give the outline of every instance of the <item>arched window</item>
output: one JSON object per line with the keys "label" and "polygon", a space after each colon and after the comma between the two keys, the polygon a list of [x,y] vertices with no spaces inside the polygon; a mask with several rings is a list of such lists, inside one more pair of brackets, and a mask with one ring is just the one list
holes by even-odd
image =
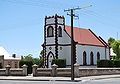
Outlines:
{"label": "arched window", "polygon": [[94,55],[92,51],[90,54],[90,64],[93,65],[94,65]]}
{"label": "arched window", "polygon": [[100,54],[101,53],[97,52],[97,60],[100,60]]}
{"label": "arched window", "polygon": [[58,31],[58,36],[61,37],[62,37],[62,30],[61,26],[59,26]]}
{"label": "arched window", "polygon": [[53,31],[54,30],[52,26],[49,26],[47,29],[47,37],[53,37],[54,36]]}
{"label": "arched window", "polygon": [[83,65],[87,65],[86,58],[86,52],[84,50],[83,55]]}

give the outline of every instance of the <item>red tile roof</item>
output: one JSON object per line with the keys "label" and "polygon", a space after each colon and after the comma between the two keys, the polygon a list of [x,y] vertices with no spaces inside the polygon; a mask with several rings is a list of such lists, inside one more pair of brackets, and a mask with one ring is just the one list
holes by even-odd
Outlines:
{"label": "red tile roof", "polygon": [[[103,42],[104,41],[100,41],[102,40],[96,36],[90,29],[84,29],[76,27],[73,28],[74,30],[73,29],[74,33],[74,41],[77,42],[78,42],[78,44],[86,45],[99,46],[103,46],[101,47],[105,46]],[[68,36],[71,36],[71,27],[69,26],[65,26],[65,28],[66,32],[70,35]]]}

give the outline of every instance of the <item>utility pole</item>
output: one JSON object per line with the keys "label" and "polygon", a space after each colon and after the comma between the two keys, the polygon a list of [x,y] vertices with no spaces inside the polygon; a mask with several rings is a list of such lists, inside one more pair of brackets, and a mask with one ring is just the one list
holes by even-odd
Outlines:
{"label": "utility pole", "polygon": [[93,6],[91,5],[89,6],[88,6],[80,8],[79,7],[66,10],[63,11],[66,12],[70,12],[70,14],[67,13],[67,15],[71,16],[71,81],[74,81],[74,56],[75,58],[74,53],[74,48],[75,50],[74,45],[75,45],[74,40],[73,27],[73,17],[79,17],[77,16],[73,13],[76,9],[77,10],[84,9],[85,8]]}

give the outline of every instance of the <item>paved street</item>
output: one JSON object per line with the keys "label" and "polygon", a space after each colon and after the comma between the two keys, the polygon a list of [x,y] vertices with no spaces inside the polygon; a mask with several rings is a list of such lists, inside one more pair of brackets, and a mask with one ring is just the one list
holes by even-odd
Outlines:
{"label": "paved street", "polygon": [[72,78],[68,77],[39,77],[27,76],[23,77],[19,76],[0,76],[0,84],[120,84],[120,75],[102,75],[100,76],[92,76],[84,77],[76,78],[74,79],[78,81],[76,82],[71,82],[70,79]]}
{"label": "paved street", "polygon": [[90,80],[86,81],[88,80],[84,81],[75,82],[65,81],[24,81],[10,80],[0,80],[0,84],[120,84],[120,78],[109,78],[111,79],[106,79],[94,80]]}
{"label": "paved street", "polygon": [[105,79],[95,80],[85,81],[81,81],[83,82],[79,84],[120,84],[120,78],[108,78],[110,79]]}
{"label": "paved street", "polygon": [[80,84],[82,83],[75,82],[61,81],[23,81],[9,80],[0,80],[0,84]]}

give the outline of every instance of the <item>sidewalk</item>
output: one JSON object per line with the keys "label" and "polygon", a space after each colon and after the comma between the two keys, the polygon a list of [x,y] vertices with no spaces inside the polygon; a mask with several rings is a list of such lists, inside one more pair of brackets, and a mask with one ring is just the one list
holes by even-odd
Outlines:
{"label": "sidewalk", "polygon": [[[72,79],[69,77],[40,77],[26,76],[0,76],[0,80],[16,80],[29,81],[69,81]],[[96,80],[102,79],[115,78],[120,78],[120,75],[102,75],[100,76],[91,76],[85,77],[75,78],[76,81],[83,81]]]}

